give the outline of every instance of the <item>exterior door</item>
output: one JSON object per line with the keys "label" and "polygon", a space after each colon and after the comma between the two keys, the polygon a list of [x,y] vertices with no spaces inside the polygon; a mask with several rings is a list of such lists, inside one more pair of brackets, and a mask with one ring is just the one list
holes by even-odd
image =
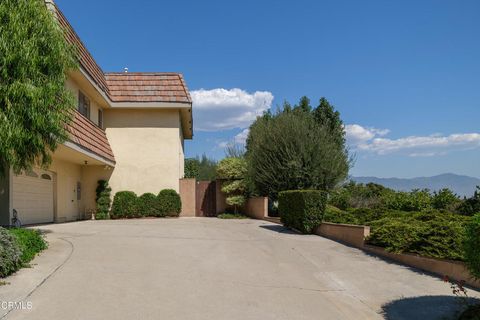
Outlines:
{"label": "exterior door", "polygon": [[54,186],[53,175],[51,172],[40,170],[31,170],[18,175],[14,175],[12,188],[13,190],[13,209],[17,210],[17,215],[22,225],[45,223],[50,223],[54,221]]}
{"label": "exterior door", "polygon": [[196,217],[211,217],[216,216],[216,181],[197,181],[196,190]]}

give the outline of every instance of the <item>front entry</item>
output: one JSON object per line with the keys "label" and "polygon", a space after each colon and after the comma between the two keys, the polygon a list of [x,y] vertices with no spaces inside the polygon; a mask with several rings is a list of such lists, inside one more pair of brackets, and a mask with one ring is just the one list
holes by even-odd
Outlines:
{"label": "front entry", "polygon": [[13,209],[17,210],[17,215],[22,225],[45,223],[50,223],[54,221],[54,187],[53,174],[47,171],[35,169],[23,173],[19,175],[14,175],[12,183],[13,194]]}

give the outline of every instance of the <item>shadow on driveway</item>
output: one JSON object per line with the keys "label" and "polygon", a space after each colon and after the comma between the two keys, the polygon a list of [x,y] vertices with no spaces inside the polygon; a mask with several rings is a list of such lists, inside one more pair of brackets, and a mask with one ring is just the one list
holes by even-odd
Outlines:
{"label": "shadow on driveway", "polygon": [[431,320],[456,319],[467,306],[466,304],[476,304],[480,303],[480,299],[469,298],[462,303],[462,299],[452,296],[420,296],[418,297],[404,298],[390,302],[382,306],[382,313],[387,320]]}
{"label": "shadow on driveway", "polygon": [[284,234],[291,234],[298,235],[301,233],[296,232],[281,225],[275,224],[277,225],[261,225],[258,227],[279,233]]}

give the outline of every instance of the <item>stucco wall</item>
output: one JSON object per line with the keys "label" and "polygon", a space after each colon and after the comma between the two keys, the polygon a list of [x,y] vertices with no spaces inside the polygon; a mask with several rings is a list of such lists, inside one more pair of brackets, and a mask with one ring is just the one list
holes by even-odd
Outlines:
{"label": "stucco wall", "polygon": [[257,219],[262,219],[268,216],[268,198],[266,197],[253,197],[246,200],[245,207],[243,210],[246,215],[252,218]]}
{"label": "stucco wall", "polygon": [[82,199],[77,201],[77,182],[81,182],[83,188],[82,177],[82,170],[80,165],[75,164],[57,159],[53,158],[53,160],[49,170],[55,173],[54,177],[55,183],[55,193],[54,198],[56,210],[55,219],[56,222],[72,221],[77,220],[81,216],[83,205],[83,190],[82,191]]}
{"label": "stucco wall", "polygon": [[[98,184],[98,180],[109,180],[112,173],[112,168],[107,167],[103,166],[83,166],[82,169],[82,203],[81,212],[85,213],[85,210],[96,210],[96,188]],[[113,199],[113,193],[112,195],[112,201]]]}
{"label": "stucco wall", "polygon": [[365,242],[365,238],[369,236],[370,232],[370,227],[361,225],[338,224],[330,223],[323,222],[320,226],[315,229],[315,234],[326,237],[332,239],[337,240],[355,247],[362,248]]}
{"label": "stucco wall", "polygon": [[196,214],[196,179],[181,179],[180,182],[179,187],[182,204],[182,210],[179,216],[186,217],[194,217]]}
{"label": "stucco wall", "polygon": [[8,171],[6,171],[3,176],[4,177],[0,177],[0,226],[5,226],[10,225],[10,203],[9,182],[10,176]]}
{"label": "stucco wall", "polygon": [[110,185],[113,193],[124,190],[134,191],[138,195],[148,192],[156,194],[163,189],[170,188],[179,191],[180,172],[183,171],[183,153],[180,149],[181,145],[180,124],[180,115],[178,110],[120,109],[106,109],[104,115],[104,127],[116,160],[116,164],[110,179]]}

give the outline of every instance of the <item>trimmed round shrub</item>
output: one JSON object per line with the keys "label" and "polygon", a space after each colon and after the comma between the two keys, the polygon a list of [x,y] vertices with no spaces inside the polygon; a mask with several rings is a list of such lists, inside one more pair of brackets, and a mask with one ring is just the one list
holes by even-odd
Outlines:
{"label": "trimmed round shrub", "polygon": [[283,191],[279,193],[279,211],[282,223],[287,227],[296,229],[304,233],[312,233],[316,227],[320,225],[323,219],[327,200],[327,193],[319,190],[293,190],[291,191]]}
{"label": "trimmed round shrub", "polygon": [[111,212],[111,216],[113,219],[122,218],[132,218],[139,217],[138,210],[138,203],[137,196],[134,192],[128,191],[120,191],[115,194],[113,201]]}
{"label": "trimmed round shrub", "polygon": [[140,215],[145,216],[155,216],[159,217],[164,216],[164,214],[161,210],[159,203],[158,197],[151,193],[146,193],[144,194],[138,198],[138,211]]}
{"label": "trimmed round shrub", "polygon": [[466,264],[469,269],[471,273],[475,278],[480,279],[480,213],[474,216],[471,222],[467,225],[466,230],[466,235],[464,243],[464,248]]}
{"label": "trimmed round shrub", "polygon": [[0,278],[5,277],[18,270],[22,265],[22,254],[21,249],[15,237],[6,229],[0,227]]}
{"label": "trimmed round shrub", "polygon": [[160,211],[164,216],[169,216],[178,217],[181,211],[181,207],[182,207],[180,195],[176,191],[172,189],[163,189],[158,195],[158,200]]}
{"label": "trimmed round shrub", "polygon": [[96,219],[100,220],[109,219],[109,213],[111,202],[111,189],[109,186],[107,181],[103,180],[99,180],[98,185],[96,189]]}

